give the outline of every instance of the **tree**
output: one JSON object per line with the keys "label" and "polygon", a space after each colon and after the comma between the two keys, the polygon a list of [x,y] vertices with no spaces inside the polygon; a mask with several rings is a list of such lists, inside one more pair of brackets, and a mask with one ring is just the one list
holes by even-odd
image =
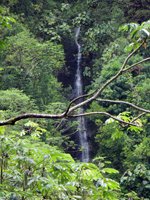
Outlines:
{"label": "tree", "polygon": [[[17,88],[25,92],[30,95],[37,100],[37,104],[42,107],[48,102],[57,101],[58,98],[61,98],[57,91],[58,91],[58,88],[61,88],[61,84],[57,80],[55,77],[58,72],[64,64],[62,45],[57,45],[51,42],[42,43],[36,40],[29,32],[29,31],[23,28],[25,30],[19,30],[21,31],[15,30],[19,32],[12,36],[7,39],[7,45],[1,54],[2,58],[3,57],[1,66],[3,69],[0,74],[1,79],[0,83],[1,85],[1,89],[8,89],[10,84],[12,88]],[[53,88],[53,91],[50,89]],[[52,99],[55,97],[55,100]]]}
{"label": "tree", "polygon": [[12,28],[12,24],[14,24],[16,22],[14,18],[8,15],[7,11],[8,13],[8,11],[5,7],[1,7],[0,5],[0,14],[1,12],[0,17],[0,51],[2,47],[3,48],[5,45],[4,38],[5,40],[5,33],[7,30],[8,29],[10,30]]}

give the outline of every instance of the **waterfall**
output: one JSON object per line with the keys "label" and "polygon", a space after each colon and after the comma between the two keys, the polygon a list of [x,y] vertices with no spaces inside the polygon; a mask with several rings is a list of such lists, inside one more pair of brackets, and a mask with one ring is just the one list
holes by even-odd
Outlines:
{"label": "waterfall", "polygon": [[[89,147],[87,138],[87,134],[85,118],[83,117],[78,117],[78,126],[79,140],[82,152],[81,153],[81,161],[84,162],[88,162],[89,160]],[[81,46],[79,42],[78,42],[80,31],[80,27],[78,27],[75,32],[75,42],[77,46],[78,53],[77,54],[77,66],[75,78],[75,90],[76,96],[79,96],[83,94],[83,86],[82,79],[81,62],[82,57],[81,50]],[[83,108],[80,108],[80,109],[78,113],[83,113]]]}

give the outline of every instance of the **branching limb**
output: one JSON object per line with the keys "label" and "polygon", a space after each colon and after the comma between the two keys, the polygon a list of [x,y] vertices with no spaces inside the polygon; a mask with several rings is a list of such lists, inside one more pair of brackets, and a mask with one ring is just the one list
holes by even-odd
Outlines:
{"label": "branching limb", "polygon": [[60,119],[65,118],[64,115],[65,113],[60,114],[56,115],[50,114],[43,114],[29,113],[25,113],[27,114],[23,114],[16,117],[12,118],[9,119],[4,121],[0,121],[0,126],[7,125],[13,125],[18,121],[22,120],[23,119],[34,118],[38,119],[37,118],[54,119]]}
{"label": "branching limb", "polygon": [[[66,113],[66,115],[71,112],[77,108],[78,108],[92,101],[97,98],[104,89],[112,82],[116,79],[124,72],[128,70],[128,68],[126,69],[124,69],[128,61],[140,48],[144,43],[144,42],[140,44],[139,47],[138,47],[128,55],[124,62],[122,66],[116,75],[111,78],[99,89],[89,94],[82,95],[78,97],[77,97],[71,101],[65,113]],[[70,106],[78,100],[82,98],[89,97],[89,96],[93,96],[92,97],[86,100],[81,102],[82,103],[79,103],[75,106],[71,108],[72,107]],[[129,69],[135,66],[136,65],[146,61],[150,59],[148,58],[149,59],[144,59],[141,61],[132,65]]]}
{"label": "branching limb", "polygon": [[[23,114],[18,116],[4,121],[0,121],[0,126],[9,125],[13,125],[18,121],[22,120],[23,119],[33,118],[37,119],[37,118],[54,119],[61,119],[65,118],[65,113],[63,113],[59,115],[44,114],[28,113],[27,114]],[[117,121],[122,124],[129,125],[137,126],[138,125],[134,123],[136,120],[145,114],[146,114],[145,112],[141,113],[138,117],[134,118],[131,122],[127,122],[110,114],[106,112],[87,112],[89,113],[84,113],[72,115],[67,116],[67,118],[75,118],[85,116],[95,115],[99,115],[99,114],[107,116]]]}
{"label": "branching limb", "polygon": [[116,100],[102,99],[96,99],[96,101],[103,102],[113,103],[118,104],[124,104],[129,105],[129,106],[134,108],[139,111],[141,111],[145,113],[150,113],[150,110],[145,109],[134,104],[126,101]]}

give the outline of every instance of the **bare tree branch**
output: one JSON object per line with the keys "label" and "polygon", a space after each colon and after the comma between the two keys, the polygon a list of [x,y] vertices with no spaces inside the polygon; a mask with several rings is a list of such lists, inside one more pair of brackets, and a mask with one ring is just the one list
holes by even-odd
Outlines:
{"label": "bare tree branch", "polygon": [[113,119],[117,121],[122,124],[129,125],[137,126],[137,124],[131,122],[127,122],[121,119],[116,117],[116,116],[111,115],[110,113],[104,112],[89,112],[87,113],[83,113],[75,115],[71,115],[68,117],[83,117],[93,115],[100,115],[98,114],[103,115],[104,115]]}
{"label": "bare tree branch", "polygon": [[103,99],[96,99],[96,101],[103,102],[113,103],[118,104],[125,104],[130,106],[136,109],[136,110],[143,111],[145,113],[150,113],[150,110],[145,109],[134,104],[126,101],[117,100]]}
{"label": "bare tree branch", "polygon": [[64,116],[65,113],[60,114],[56,115],[50,114],[43,114],[29,113],[25,113],[27,114],[23,114],[16,117],[12,118],[2,121],[0,121],[0,126],[7,125],[13,125],[18,121],[22,120],[23,119],[34,118],[38,118],[53,119],[60,119],[65,118],[65,114]]}
{"label": "bare tree branch", "polygon": [[[27,114],[23,114],[16,117],[12,118],[9,119],[4,121],[0,121],[0,126],[9,125],[13,125],[18,121],[23,120],[21,119],[35,118],[35,119],[39,118],[42,119],[40,118],[51,119],[61,119],[65,118],[65,113],[59,114],[59,115],[43,114],[29,113],[25,113]],[[141,114],[137,117],[132,120],[131,122],[127,122],[110,114],[111,113],[103,112],[87,112],[89,113],[84,113],[72,115],[68,115],[67,118],[74,118],[86,116],[101,114],[101,115],[105,115],[123,124],[136,126],[138,125],[132,122],[136,121],[139,118],[145,114],[145,112]]]}
{"label": "bare tree branch", "polygon": [[123,72],[125,72],[129,70],[135,66],[137,66],[137,65],[150,60],[150,57],[147,58],[142,60],[136,63],[135,63],[128,67],[123,70]]}

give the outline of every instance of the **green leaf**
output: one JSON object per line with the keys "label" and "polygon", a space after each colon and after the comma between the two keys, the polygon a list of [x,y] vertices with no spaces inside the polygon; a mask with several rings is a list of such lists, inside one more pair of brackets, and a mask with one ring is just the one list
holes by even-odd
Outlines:
{"label": "green leaf", "polygon": [[142,128],[137,126],[131,126],[133,125],[129,126],[129,128],[127,130],[133,131],[138,133],[142,131],[143,129]]}
{"label": "green leaf", "polygon": [[111,137],[114,141],[119,139],[123,137],[124,135],[125,134],[121,131],[116,129],[117,130],[113,133],[112,133]]}
{"label": "green leaf", "polygon": [[0,135],[3,135],[5,132],[5,127],[4,126],[0,126]]}
{"label": "green leaf", "polygon": [[114,189],[119,190],[120,189],[119,185],[116,181],[109,179],[108,181],[107,179],[107,184],[110,189]]}
{"label": "green leaf", "polygon": [[102,171],[103,173],[114,174],[119,173],[119,171],[115,169],[111,168],[103,168]]}

